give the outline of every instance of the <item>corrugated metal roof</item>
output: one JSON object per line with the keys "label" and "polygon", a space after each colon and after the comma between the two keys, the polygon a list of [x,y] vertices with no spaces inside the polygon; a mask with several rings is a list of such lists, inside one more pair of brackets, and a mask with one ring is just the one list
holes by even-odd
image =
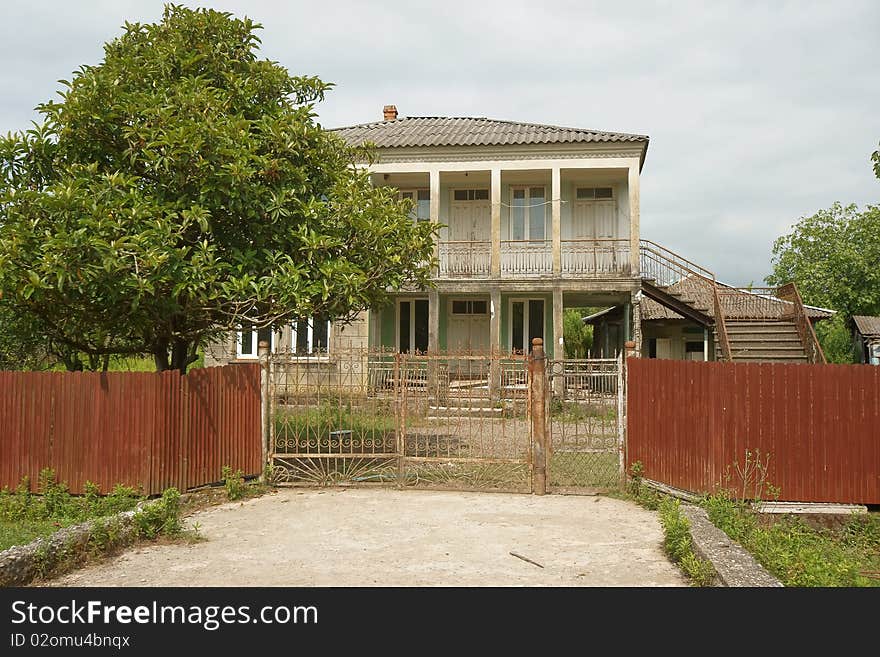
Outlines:
{"label": "corrugated metal roof", "polygon": [[647,143],[649,138],[644,135],[611,132],[491,119],[483,117],[407,117],[362,124],[332,129],[349,144],[359,146],[368,141],[380,148],[413,147],[471,146],[485,146],[572,143],[618,142]]}
{"label": "corrugated metal roof", "polygon": [[[735,319],[753,315],[756,310],[766,312],[766,319],[777,319],[791,302],[775,298],[739,290],[721,295],[721,300],[726,319]],[[714,317],[714,300],[710,286],[688,277],[681,280],[668,287],[669,291],[682,293],[688,300],[694,301],[693,305],[708,309],[707,315]],[[645,297],[641,303],[642,320],[675,319],[683,319],[682,316],[652,299]],[[809,318],[822,319],[830,317],[833,313],[823,309],[805,305],[805,312]],[[755,296],[766,301],[766,303],[754,304]],[[730,287],[719,283],[720,287],[728,288]]]}
{"label": "corrugated metal roof", "polygon": [[853,316],[853,320],[858,331],[864,336],[880,336],[880,317],[872,316]]}

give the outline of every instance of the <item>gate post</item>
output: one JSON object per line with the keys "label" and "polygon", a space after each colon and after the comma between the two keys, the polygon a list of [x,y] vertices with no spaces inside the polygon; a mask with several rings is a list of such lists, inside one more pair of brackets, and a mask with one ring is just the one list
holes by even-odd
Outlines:
{"label": "gate post", "polygon": [[546,378],[546,361],[543,345],[543,340],[539,338],[532,338],[532,351],[529,358],[530,395],[529,399],[531,422],[533,456],[532,461],[532,493],[538,495],[546,494],[547,448],[546,395],[547,391]]}
{"label": "gate post", "polygon": [[258,344],[258,358],[260,366],[261,376],[260,380],[261,412],[262,463],[262,469],[260,481],[265,481],[269,460],[271,437],[271,427],[270,370],[269,343],[261,340]]}

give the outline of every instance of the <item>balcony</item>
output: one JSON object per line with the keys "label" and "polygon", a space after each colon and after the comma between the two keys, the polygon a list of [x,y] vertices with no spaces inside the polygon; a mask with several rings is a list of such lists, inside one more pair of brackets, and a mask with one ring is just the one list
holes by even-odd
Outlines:
{"label": "balcony", "polygon": [[491,256],[491,241],[440,241],[439,246],[439,278],[486,278],[490,276]]}
{"label": "balcony", "polygon": [[552,242],[547,240],[503,240],[500,245],[501,263],[501,276],[505,278],[521,278],[535,276],[547,276],[553,274],[553,263]]}
{"label": "balcony", "polygon": [[[578,239],[574,240],[562,240],[560,256],[561,270],[557,275],[567,278],[611,278],[631,275],[630,242],[625,239]],[[504,279],[521,279],[550,277],[554,275],[553,258],[553,243],[549,240],[502,240],[499,245],[500,263],[500,276]],[[492,275],[492,243],[488,241],[442,241],[438,243],[439,257],[439,279],[457,278],[469,279],[488,278]]]}
{"label": "balcony", "polygon": [[630,240],[616,239],[576,239],[574,240],[561,240],[561,272],[563,276],[576,278],[583,277],[589,278],[604,277],[629,276],[631,272],[630,249]]}

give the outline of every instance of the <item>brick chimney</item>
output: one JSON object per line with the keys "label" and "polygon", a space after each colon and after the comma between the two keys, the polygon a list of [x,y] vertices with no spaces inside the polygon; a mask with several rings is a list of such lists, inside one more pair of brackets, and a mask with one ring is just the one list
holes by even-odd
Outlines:
{"label": "brick chimney", "polygon": [[383,108],[383,116],[385,121],[395,120],[398,116],[398,111],[395,105],[385,105]]}

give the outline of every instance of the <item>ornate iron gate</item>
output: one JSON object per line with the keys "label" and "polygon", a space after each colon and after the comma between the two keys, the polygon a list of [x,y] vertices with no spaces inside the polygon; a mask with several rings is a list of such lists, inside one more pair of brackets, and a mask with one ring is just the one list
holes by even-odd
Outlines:
{"label": "ornate iron gate", "polygon": [[588,492],[619,487],[623,481],[625,457],[624,429],[625,405],[623,360],[622,355],[615,359],[552,360],[547,367],[550,387],[547,412],[550,434],[547,463],[549,492]]}
{"label": "ornate iron gate", "polygon": [[532,447],[528,409],[529,384],[526,357],[468,353],[415,355],[378,351],[352,350],[327,356],[302,356],[292,353],[274,353],[269,358],[270,438],[269,456],[276,482],[310,485],[371,484],[486,490],[531,491]]}

